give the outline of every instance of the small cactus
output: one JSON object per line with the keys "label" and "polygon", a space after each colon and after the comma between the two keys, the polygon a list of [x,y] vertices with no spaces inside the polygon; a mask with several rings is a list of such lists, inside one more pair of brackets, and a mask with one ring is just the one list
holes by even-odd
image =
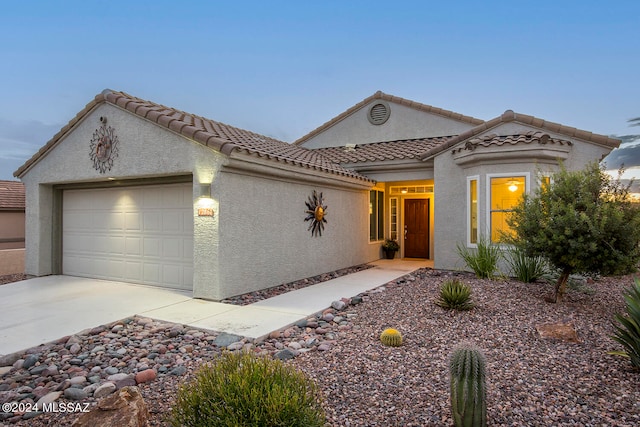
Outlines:
{"label": "small cactus", "polygon": [[455,349],[450,360],[450,393],[453,419],[456,427],[487,426],[486,407],[485,358],[479,349],[472,345],[462,344]]}
{"label": "small cactus", "polygon": [[401,334],[398,330],[390,328],[386,328],[381,334],[380,339],[382,343],[387,346],[397,347],[402,345],[403,339]]}

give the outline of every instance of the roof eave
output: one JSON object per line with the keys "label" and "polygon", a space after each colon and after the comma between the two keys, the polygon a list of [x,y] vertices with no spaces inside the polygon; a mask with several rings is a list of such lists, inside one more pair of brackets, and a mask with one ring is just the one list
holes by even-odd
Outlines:
{"label": "roof eave", "polygon": [[616,148],[620,145],[621,140],[563,125],[558,123],[550,122],[544,120],[533,116],[516,113],[511,110],[507,110],[501,115],[464,132],[452,138],[443,144],[424,153],[420,158],[424,161],[428,160],[450,149],[456,145],[469,139],[483,132],[489,131],[505,123],[516,122],[542,129],[555,133],[582,140],[586,142],[606,147],[612,149]]}

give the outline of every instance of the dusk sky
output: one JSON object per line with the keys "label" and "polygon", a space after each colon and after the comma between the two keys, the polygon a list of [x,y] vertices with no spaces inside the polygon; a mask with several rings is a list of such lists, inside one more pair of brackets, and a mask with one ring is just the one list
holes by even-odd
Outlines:
{"label": "dusk sky", "polygon": [[627,120],[640,116],[640,1],[542,0],[531,2],[495,1],[387,1],[233,1],[39,1],[24,0],[19,2],[3,2],[0,18],[2,100],[0,104],[0,179],[13,179],[13,173],[103,89],[108,88],[290,142],[312,130],[378,90],[390,94],[486,120],[502,114],[507,109],[605,135],[640,134],[640,127],[630,127]]}

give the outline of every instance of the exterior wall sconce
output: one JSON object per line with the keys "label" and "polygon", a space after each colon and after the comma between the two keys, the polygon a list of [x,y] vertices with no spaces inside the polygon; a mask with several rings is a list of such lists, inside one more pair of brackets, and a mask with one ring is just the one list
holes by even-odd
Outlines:
{"label": "exterior wall sconce", "polygon": [[205,197],[210,198],[211,196],[211,184],[200,184],[200,192],[199,197]]}
{"label": "exterior wall sconce", "polygon": [[197,199],[196,205],[199,217],[214,217],[214,211],[213,207],[214,203],[211,197],[211,184],[200,184],[199,198]]}

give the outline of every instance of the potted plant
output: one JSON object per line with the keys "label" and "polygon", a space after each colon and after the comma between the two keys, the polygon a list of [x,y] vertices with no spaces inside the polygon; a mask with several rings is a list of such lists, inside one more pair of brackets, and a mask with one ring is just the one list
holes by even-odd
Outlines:
{"label": "potted plant", "polygon": [[382,246],[385,256],[386,259],[392,259],[395,257],[395,253],[399,250],[399,244],[394,240],[390,239],[386,239]]}

